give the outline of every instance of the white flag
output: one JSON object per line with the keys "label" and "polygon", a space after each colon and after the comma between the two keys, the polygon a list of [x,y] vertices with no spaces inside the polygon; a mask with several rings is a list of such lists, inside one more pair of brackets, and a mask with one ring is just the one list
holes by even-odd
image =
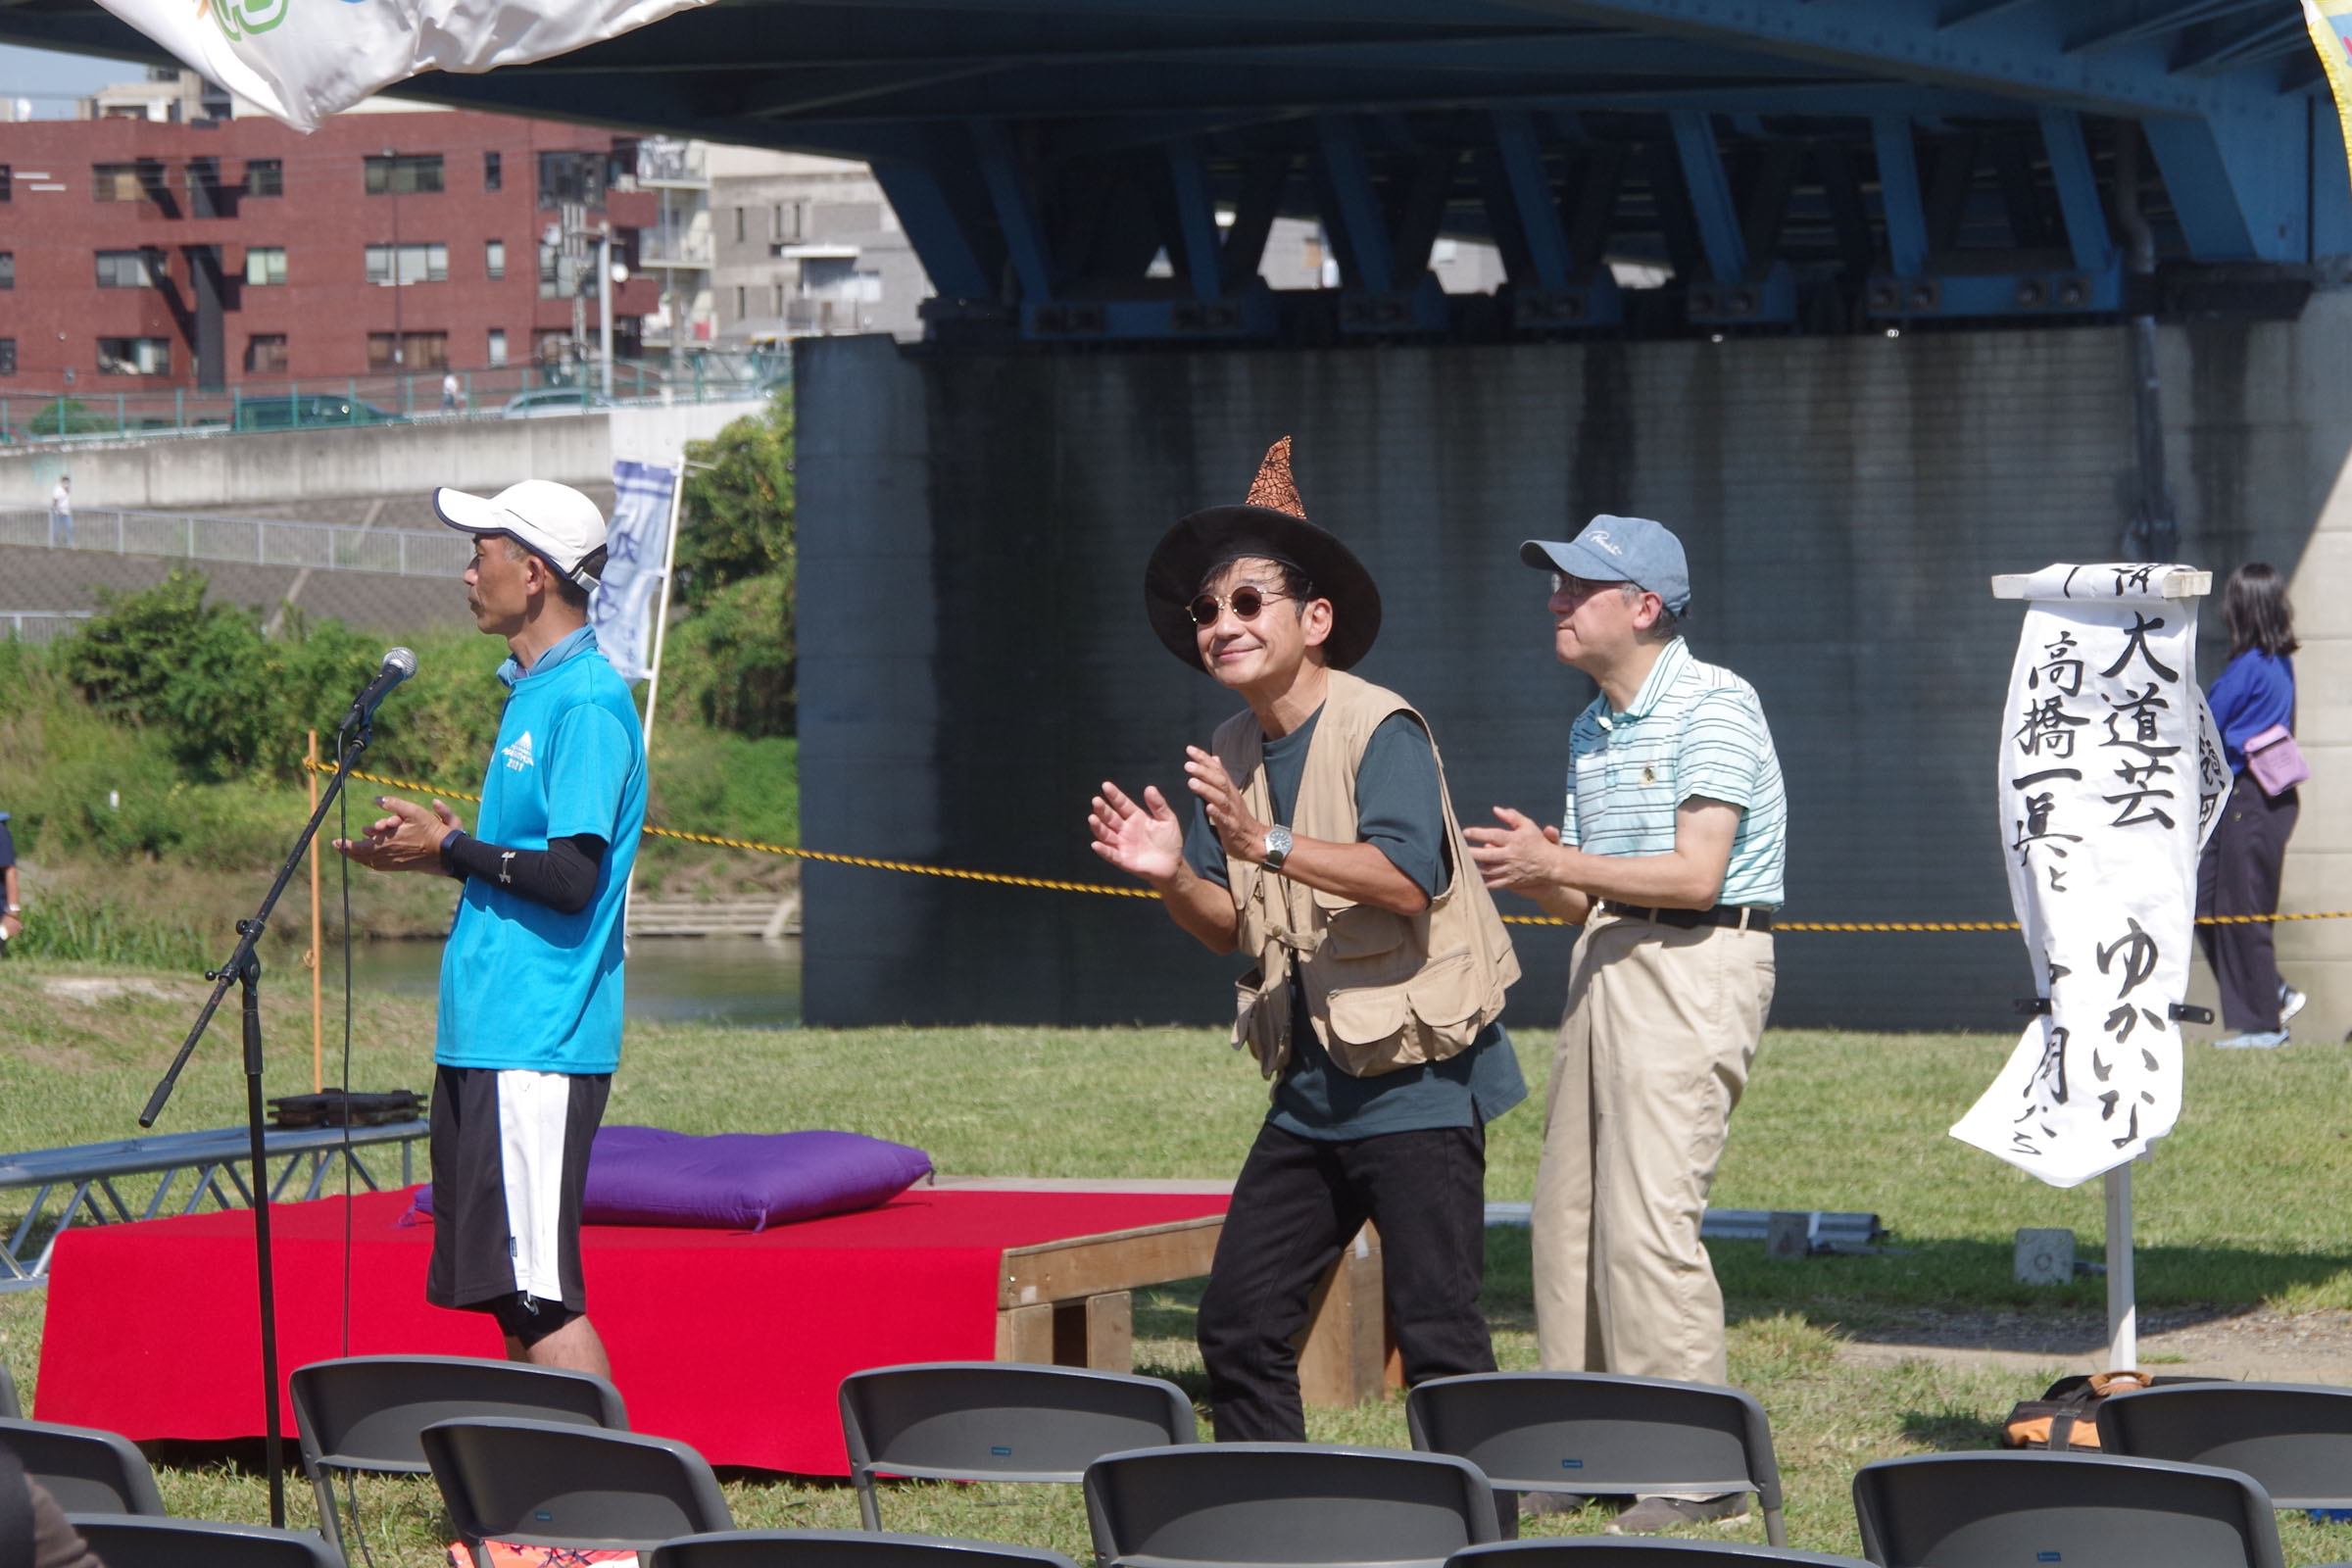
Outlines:
{"label": "white flag", "polygon": [[621,33],[708,0],[101,0],[101,4],[211,80],[301,130],[314,130],[328,117],[392,84],[428,70],[474,74],[562,54]]}
{"label": "white flag", "polygon": [[2027,612],[2010,682],[1997,770],[2000,826],[2012,897],[2046,1012],[2035,1017],[1990,1087],[1950,1133],[2059,1187],[2071,1187],[2133,1158],[2174,1126],[2180,1104],[2181,1040],[2172,1008],[2184,999],[2193,930],[2198,857],[2230,780],[2194,669],[2196,601],[2162,597],[2168,565],[2049,566],[2027,581]]}
{"label": "white flag", "polygon": [[677,474],[672,468],[624,460],[613,463],[616,498],[608,531],[608,560],[589,611],[600,650],[623,680],[633,683],[651,673],[652,643],[657,594],[664,590],[668,536],[674,514],[673,493]]}

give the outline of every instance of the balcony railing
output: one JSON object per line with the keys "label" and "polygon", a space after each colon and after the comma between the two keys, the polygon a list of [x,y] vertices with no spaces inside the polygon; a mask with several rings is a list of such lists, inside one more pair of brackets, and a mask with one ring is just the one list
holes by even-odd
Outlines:
{"label": "balcony railing", "polygon": [[636,177],[642,183],[667,185],[699,186],[708,184],[707,165],[704,149],[689,142],[661,138],[640,140],[637,147]]}
{"label": "balcony railing", "polygon": [[642,267],[686,267],[707,268],[712,265],[714,248],[709,231],[678,227],[655,227],[638,230],[638,258]]}

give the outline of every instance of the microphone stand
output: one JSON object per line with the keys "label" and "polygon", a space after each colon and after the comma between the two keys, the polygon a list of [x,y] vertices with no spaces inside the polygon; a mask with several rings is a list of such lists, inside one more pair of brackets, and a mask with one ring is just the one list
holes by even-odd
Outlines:
{"label": "microphone stand", "polygon": [[338,766],[300,836],[253,916],[236,922],[240,940],[224,965],[206,974],[216,985],[186,1038],[137,1119],[140,1128],[152,1128],[233,981],[241,990],[243,1054],[252,1179],[251,1193],[260,1302],[260,1343],[265,1404],[266,1459],[271,1526],[284,1528],[285,1512],[272,1249],[270,1217],[270,1190],[266,1165],[266,1124],[263,1083],[264,1058],[260,1006],[261,964],[256,951],[271,911],[299,866],[328,809],[339,797],[357,760],[372,737],[370,714],[353,731],[338,732]]}

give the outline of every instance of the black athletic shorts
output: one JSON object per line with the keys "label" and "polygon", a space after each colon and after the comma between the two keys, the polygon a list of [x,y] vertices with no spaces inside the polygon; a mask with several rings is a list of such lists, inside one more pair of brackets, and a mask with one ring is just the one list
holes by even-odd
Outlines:
{"label": "black athletic shorts", "polygon": [[433,1185],[434,1246],[425,1292],[428,1302],[439,1307],[495,1310],[523,1295],[561,1303],[575,1313],[586,1311],[579,1236],[589,1150],[609,1097],[611,1076],[440,1066],[430,1111],[430,1160]]}

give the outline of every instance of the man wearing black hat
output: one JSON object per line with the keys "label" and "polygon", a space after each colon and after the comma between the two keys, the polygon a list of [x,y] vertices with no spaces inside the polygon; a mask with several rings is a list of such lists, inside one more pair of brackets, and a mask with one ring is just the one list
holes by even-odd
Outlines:
{"label": "man wearing black hat", "polygon": [[[1787,816],[1777,755],[1754,688],[1736,674],[1692,658],[1678,631],[1690,597],[1685,551],[1670,531],[1650,519],[1597,515],[1573,542],[1527,541],[1521,560],[1552,577],[1549,606],[1558,660],[1592,676],[1601,691],[1573,724],[1564,823],[1555,831],[1498,808],[1499,826],[1467,830],[1486,886],[1515,890],[1583,928],[1553,1067],[1532,1226],[1539,1344],[1544,1367],[1722,1384],[1727,1378],[1722,1298],[1698,1231],[1716,1164],[1757,1046],[1774,988],[1773,914],[1782,900]],[[1747,1494],[1645,1496],[1604,1529],[1629,1534],[1744,1517]]]}
{"label": "man wearing black hat", "polygon": [[1147,567],[1147,612],[1165,646],[1249,703],[1185,763],[1199,809],[1189,833],[1155,787],[1137,802],[1106,781],[1089,818],[1099,856],[1151,883],[1177,923],[1216,953],[1243,951],[1257,964],[1241,982],[1234,1045],[1250,1049],[1272,1087],[1270,1111],[1237,1182],[1198,1321],[1217,1435],[1223,1441],[1301,1441],[1305,1435],[1292,1338],[1305,1326],[1312,1290],[1367,1219],[1382,1234],[1387,1306],[1408,1384],[1495,1366],[1478,1298],[1483,1276],[1484,1124],[1526,1097],[1500,1012],[1518,964],[1491,898],[1472,868],[1426,722],[1402,698],[1346,673],[1373,645],[1381,607],[1372,577],[1338,539],[1305,521],[1290,477],[1288,438],[1270,452],[1247,504],[1194,514],[1164,536]]}

